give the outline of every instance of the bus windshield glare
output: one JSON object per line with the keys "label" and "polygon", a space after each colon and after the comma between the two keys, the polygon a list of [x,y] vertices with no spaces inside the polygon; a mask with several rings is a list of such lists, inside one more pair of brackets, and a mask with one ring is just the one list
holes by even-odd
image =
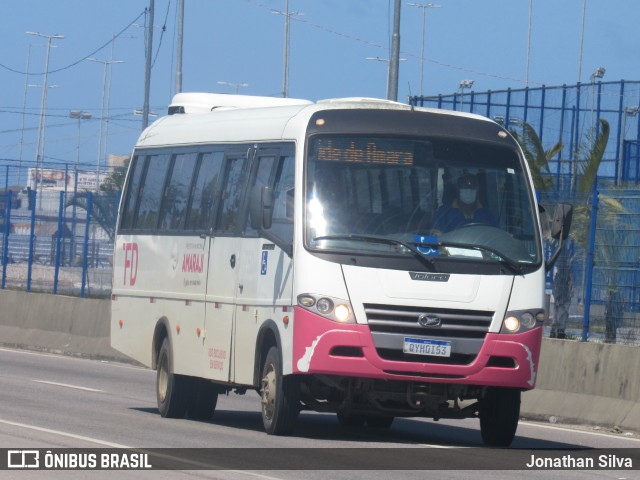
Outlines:
{"label": "bus windshield glare", "polygon": [[541,251],[532,205],[533,199],[521,159],[515,149],[487,143],[465,141],[461,139],[435,138],[420,139],[391,136],[316,135],[309,139],[306,167],[305,239],[307,248],[312,252],[344,253],[352,255],[418,255],[449,261],[501,262],[516,272],[523,268],[540,267]]}

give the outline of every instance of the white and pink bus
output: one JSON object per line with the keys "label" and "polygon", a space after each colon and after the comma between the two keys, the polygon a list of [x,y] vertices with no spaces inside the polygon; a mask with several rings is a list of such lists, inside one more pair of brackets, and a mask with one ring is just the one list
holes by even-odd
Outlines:
{"label": "white and pink bus", "polygon": [[209,94],[178,94],[167,115],[144,130],[134,150],[119,211],[114,262],[111,337],[113,347],[157,371],[157,402],[162,417],[211,418],[219,394],[255,390],[260,396],[265,431],[278,435],[292,433],[301,410],[333,412],[342,425],[388,428],[396,417],[477,418],[486,445],[509,446],[518,425],[521,392],[535,387],[545,310],[544,291],[545,265],[538,208],[525,158],[513,137],[497,123],[475,115],[419,108],[387,101],[357,98],[310,102],[301,100]]}

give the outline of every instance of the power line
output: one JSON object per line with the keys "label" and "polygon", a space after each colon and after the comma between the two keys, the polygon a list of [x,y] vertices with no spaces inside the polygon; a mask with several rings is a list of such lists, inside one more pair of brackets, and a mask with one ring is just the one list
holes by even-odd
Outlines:
{"label": "power line", "polygon": [[41,76],[47,74],[57,73],[71,68],[93,56],[111,44],[136,22],[145,13],[144,11],[139,15],[117,34],[113,36],[110,40],[98,48],[81,59],[66,66],[54,70],[50,70],[47,72],[40,72],[36,73],[30,72],[25,72],[12,68],[0,63],[0,67],[13,73],[24,75],[30,75]]}

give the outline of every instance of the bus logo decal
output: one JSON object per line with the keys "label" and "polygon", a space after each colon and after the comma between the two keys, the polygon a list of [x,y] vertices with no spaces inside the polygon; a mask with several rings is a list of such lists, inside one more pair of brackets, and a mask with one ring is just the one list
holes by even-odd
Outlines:
{"label": "bus logo decal", "polygon": [[124,258],[124,285],[127,285],[127,270],[129,270],[129,276],[128,278],[130,287],[131,286],[135,285],[137,277],[138,261],[138,247],[137,243],[133,242],[123,242]]}
{"label": "bus logo decal", "polygon": [[421,314],[418,318],[418,322],[421,326],[426,327],[439,327],[443,324],[440,318],[436,316],[428,314]]}
{"label": "bus logo decal", "polygon": [[413,280],[421,281],[442,282],[448,282],[451,274],[436,274],[420,272],[408,272]]}
{"label": "bus logo decal", "polygon": [[266,275],[267,273],[268,259],[268,251],[262,251],[261,268],[261,275]]}

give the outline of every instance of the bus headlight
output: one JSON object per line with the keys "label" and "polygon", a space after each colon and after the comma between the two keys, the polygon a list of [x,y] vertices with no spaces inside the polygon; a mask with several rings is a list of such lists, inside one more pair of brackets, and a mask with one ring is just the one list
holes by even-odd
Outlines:
{"label": "bus headlight", "polygon": [[297,297],[299,306],[309,311],[320,315],[331,320],[342,323],[355,323],[353,311],[349,302],[345,300],[321,295],[311,294],[302,294]]}
{"label": "bus headlight", "polygon": [[542,325],[546,317],[544,310],[520,310],[518,311],[510,311],[506,313],[501,332],[502,333],[521,333]]}
{"label": "bus headlight", "polygon": [[325,315],[330,314],[334,309],[334,305],[332,301],[328,298],[324,297],[317,301],[316,305],[317,311],[323,315]]}
{"label": "bus headlight", "polygon": [[335,315],[338,321],[345,323],[349,318],[351,314],[350,308],[347,305],[341,304],[335,308]]}

